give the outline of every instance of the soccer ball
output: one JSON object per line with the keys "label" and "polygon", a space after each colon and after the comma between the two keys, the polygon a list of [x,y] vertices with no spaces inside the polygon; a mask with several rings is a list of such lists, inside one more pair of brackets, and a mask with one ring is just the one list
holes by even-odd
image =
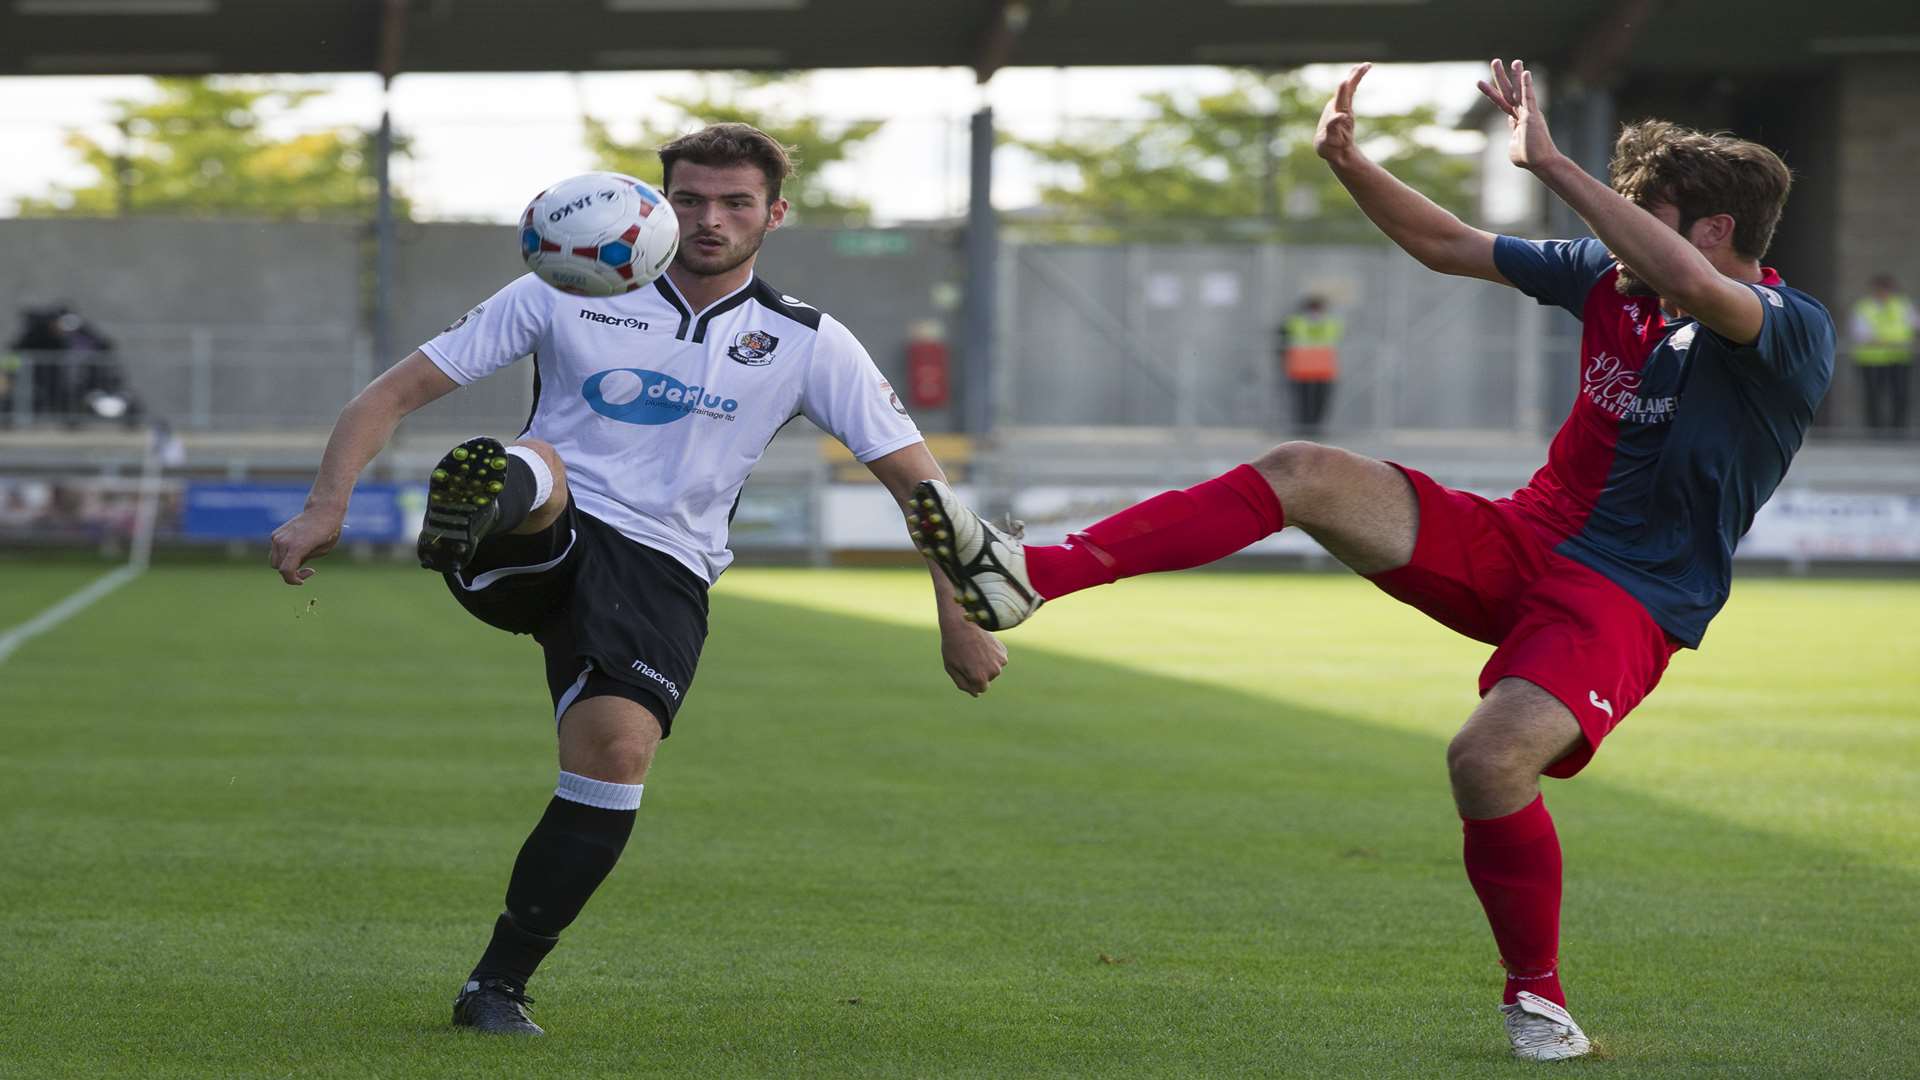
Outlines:
{"label": "soccer ball", "polygon": [[596,171],[571,178],[540,192],[528,205],[520,220],[520,249],[527,266],[546,283],[571,295],[612,296],[635,290],[659,277],[676,253],[679,236],[676,216],[658,189],[629,175]]}

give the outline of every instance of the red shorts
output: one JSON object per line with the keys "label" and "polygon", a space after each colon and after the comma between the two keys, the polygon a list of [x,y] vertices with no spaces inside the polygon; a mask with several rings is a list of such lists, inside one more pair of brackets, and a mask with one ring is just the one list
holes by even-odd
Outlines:
{"label": "red shorts", "polygon": [[1554,538],[1507,500],[1494,501],[1445,487],[1419,471],[1396,465],[1415,487],[1420,515],[1414,554],[1409,565],[1370,578],[1383,591],[1464,635],[1498,646],[1479,677],[1482,697],[1502,678],[1520,678],[1549,692],[1574,713],[1585,742],[1548,767],[1545,774],[1565,779],[1584,768],[1605,736],[1655,687],[1679,641],[1670,638],[1636,599],[1602,575],[1553,550]]}

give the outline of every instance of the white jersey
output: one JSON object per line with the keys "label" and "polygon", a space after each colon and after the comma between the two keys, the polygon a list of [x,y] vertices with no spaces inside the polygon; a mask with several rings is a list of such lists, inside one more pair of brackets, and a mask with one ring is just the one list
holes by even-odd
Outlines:
{"label": "white jersey", "polygon": [[595,298],[562,293],[529,274],[514,281],[420,348],[441,370],[464,386],[534,354],[535,404],[524,434],[551,443],[567,465],[567,480],[577,505],[637,542],[666,553],[712,584],[733,559],[727,545],[729,518],[749,474],[780,427],[802,413],[866,462],[919,442],[923,438],[863,347],[844,325],[755,278],[697,314],[666,277],[623,296]]}

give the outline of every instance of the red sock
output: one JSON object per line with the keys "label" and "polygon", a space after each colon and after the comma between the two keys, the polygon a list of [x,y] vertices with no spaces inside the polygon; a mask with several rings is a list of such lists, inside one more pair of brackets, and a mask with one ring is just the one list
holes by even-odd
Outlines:
{"label": "red sock", "polygon": [[1468,876],[1484,908],[1508,975],[1502,1003],[1512,1004],[1523,989],[1565,1006],[1565,996],[1556,970],[1562,881],[1562,857],[1554,825],[1541,797],[1515,813],[1489,820],[1464,820],[1464,860]]}
{"label": "red sock", "polygon": [[1051,600],[1079,590],[1146,573],[1189,568],[1209,563],[1234,553],[1284,527],[1284,512],[1267,479],[1250,465],[1242,465],[1225,474],[1185,490],[1164,492],[1069,536],[1065,545],[1026,547],[1027,569],[1036,592]]}

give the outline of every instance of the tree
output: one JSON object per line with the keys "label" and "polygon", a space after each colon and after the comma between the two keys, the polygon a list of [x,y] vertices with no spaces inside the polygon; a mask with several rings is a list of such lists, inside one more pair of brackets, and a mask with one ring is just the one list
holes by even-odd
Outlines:
{"label": "tree", "polygon": [[[117,99],[112,104],[119,138],[105,143],[76,130],[66,141],[98,175],[93,182],[76,187],[56,187],[46,196],[20,199],[21,215],[230,214],[276,217],[370,216],[378,194],[372,133],[348,129],[311,132],[278,139],[262,130],[268,116],[298,107],[324,91],[262,87],[205,78],[155,78],[155,100]],[[395,193],[395,216],[407,216],[406,201]],[[395,153],[405,151],[397,139]]]}
{"label": "tree", "polygon": [[[1192,238],[1197,230],[1266,239],[1375,240],[1380,238],[1311,147],[1326,93],[1308,86],[1296,72],[1235,71],[1235,84],[1222,93],[1198,96],[1156,91],[1144,97],[1152,112],[1144,120],[1107,123],[1079,135],[1055,140],[1008,140],[1044,162],[1069,168],[1071,179],[1041,186],[1042,203],[1063,213],[1056,227],[1079,235],[1157,239]],[[1475,164],[1417,141],[1418,132],[1438,122],[1434,109],[1423,106],[1404,113],[1364,116],[1361,131],[1376,159],[1409,184],[1455,212],[1467,209]]]}
{"label": "tree", "polygon": [[761,107],[750,100],[776,96],[790,98],[803,89],[794,73],[733,75],[723,82],[705,79],[698,95],[657,99],[678,113],[670,119],[644,121],[633,140],[617,139],[603,121],[583,113],[587,142],[598,167],[657,181],[661,180],[656,148],[683,134],[710,123],[741,122],[759,128],[795,154],[795,174],[782,185],[782,196],[790,201],[795,224],[863,224],[871,214],[868,202],[853,195],[837,192],[826,185],[822,176],[827,166],[847,160],[858,145],[878,133],[885,121],[867,120],[836,124],[777,105]]}

